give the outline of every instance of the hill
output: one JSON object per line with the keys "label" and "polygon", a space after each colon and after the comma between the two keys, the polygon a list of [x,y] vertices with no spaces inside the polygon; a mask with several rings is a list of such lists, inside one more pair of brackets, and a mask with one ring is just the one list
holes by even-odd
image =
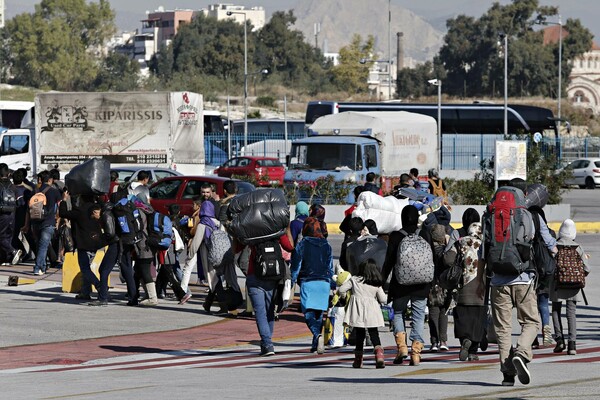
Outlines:
{"label": "hill", "polygon": [[[348,44],[353,34],[358,33],[364,38],[371,34],[376,38],[377,57],[387,59],[388,51],[388,0],[373,0],[368,2],[361,0],[305,0],[298,1],[294,8],[294,14],[297,18],[295,28],[301,31],[305,35],[307,42],[314,44],[314,23],[321,23],[321,31],[318,38],[319,46],[322,50],[329,52],[337,52],[342,47]],[[415,62],[420,63],[432,59],[442,45],[443,33],[435,29],[432,25],[416,14],[400,6],[391,4],[391,43],[392,59],[396,60],[396,32],[404,32],[405,59],[404,66],[410,66]]]}

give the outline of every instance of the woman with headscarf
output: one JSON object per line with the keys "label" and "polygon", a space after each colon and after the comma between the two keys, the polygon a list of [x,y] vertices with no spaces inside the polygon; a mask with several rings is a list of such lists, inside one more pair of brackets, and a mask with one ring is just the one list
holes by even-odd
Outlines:
{"label": "woman with headscarf", "polygon": [[297,281],[300,285],[301,307],[307,325],[313,335],[311,352],[324,353],[324,342],[322,331],[324,314],[328,308],[330,288],[336,288],[333,279],[333,258],[332,249],[322,231],[322,224],[317,218],[308,217],[305,221],[302,233],[304,238],[297,245],[292,255],[292,287]]}
{"label": "woman with headscarf", "polygon": [[458,229],[458,233],[460,238],[467,236],[469,233],[468,231],[471,224],[476,222],[480,222],[481,219],[479,213],[475,208],[469,207],[463,212],[462,219],[462,227]]}
{"label": "woman with headscarf", "polygon": [[303,201],[299,201],[295,207],[295,218],[290,224],[290,228],[294,244],[297,244],[298,240],[298,237],[301,233],[304,222],[309,215],[309,207],[307,203]]}
{"label": "woman with headscarf", "polygon": [[[412,342],[411,359],[410,365],[419,365],[421,352],[423,348],[424,334],[425,310],[429,293],[431,288],[431,283],[408,285],[401,285],[397,280],[394,271],[397,262],[398,250],[401,241],[408,235],[417,233],[419,214],[417,208],[411,205],[406,205],[401,212],[402,230],[393,232],[389,236],[387,251],[383,272],[384,282],[392,273],[388,296],[393,302],[394,316],[394,334],[398,352],[393,364],[402,364],[403,360],[408,357],[408,353],[404,315],[410,300],[412,311],[412,329],[409,337]],[[419,235],[431,244],[428,232],[420,229]]]}

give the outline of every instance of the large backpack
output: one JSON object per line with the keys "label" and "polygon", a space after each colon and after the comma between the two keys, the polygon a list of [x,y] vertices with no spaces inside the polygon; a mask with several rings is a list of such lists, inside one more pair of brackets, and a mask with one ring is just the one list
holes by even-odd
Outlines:
{"label": "large backpack", "polygon": [[[554,276],[556,267],[556,261],[547,247],[541,235],[540,228],[539,214],[535,212],[532,212],[532,216],[535,227],[535,233],[532,245],[533,247],[533,259],[538,277],[538,281],[544,286],[548,285],[551,278]],[[549,232],[552,237],[556,238],[556,235],[554,231],[548,227]]]}
{"label": "large backpack", "polygon": [[[227,232],[218,228],[213,230],[210,236],[206,241],[207,253],[208,262],[210,267],[217,268],[222,264],[225,255],[231,248],[231,241],[229,236]],[[206,227],[207,230],[212,228]]]}
{"label": "large backpack", "polygon": [[171,219],[167,216],[158,212],[155,212],[148,216],[147,222],[148,236],[147,243],[150,248],[157,250],[167,250],[171,246],[173,239],[173,225]]}
{"label": "large backpack", "polygon": [[412,235],[403,230],[399,231],[405,235],[398,248],[397,259],[394,269],[395,277],[399,284],[404,285],[408,285],[423,284],[432,282],[434,277],[434,268],[433,253],[430,244],[423,238],[419,234],[420,230],[418,228]]}
{"label": "large backpack", "polygon": [[582,257],[577,251],[577,247],[573,246],[565,246],[557,245],[558,251],[556,258],[556,267],[555,282],[556,288],[563,289],[581,289],[585,287],[585,276],[584,263]]}
{"label": "large backpack", "polygon": [[122,198],[113,206],[113,213],[117,222],[117,232],[123,245],[132,245],[140,242],[143,238],[143,221],[141,217],[141,211],[137,209],[133,202],[126,198]]}
{"label": "large backpack", "polygon": [[14,186],[8,182],[0,184],[0,213],[7,214],[13,213],[16,209],[17,205],[17,197]]}
{"label": "large backpack", "polygon": [[520,189],[513,187],[501,187],[496,192],[487,207],[483,217],[483,233],[486,250],[486,262],[491,271],[500,275],[511,276],[519,275],[526,271],[533,271],[534,267],[529,262],[532,256],[532,245],[534,224],[531,213],[525,208],[525,196]]}
{"label": "large backpack", "polygon": [[29,201],[29,208],[30,220],[35,221],[40,221],[44,220],[47,214],[46,206],[47,202],[46,193],[50,190],[51,186],[48,186],[40,192],[34,194]]}
{"label": "large backpack", "polygon": [[271,240],[255,244],[254,274],[257,278],[265,280],[280,280],[284,278],[286,269],[282,254],[280,245],[278,240]]}

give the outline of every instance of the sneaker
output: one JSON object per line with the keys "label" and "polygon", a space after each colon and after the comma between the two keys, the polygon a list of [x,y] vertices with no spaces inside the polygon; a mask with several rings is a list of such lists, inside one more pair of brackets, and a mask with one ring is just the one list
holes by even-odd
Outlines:
{"label": "sneaker", "polygon": [[515,380],[515,379],[514,375],[509,375],[511,374],[504,373],[503,376],[502,386],[514,386]]}
{"label": "sneaker", "polygon": [[186,293],[179,302],[178,304],[182,305],[184,304],[192,297],[191,293]]}
{"label": "sneaker", "polygon": [[440,351],[448,351],[449,349],[446,343],[447,342],[441,342],[441,344],[439,348]]}
{"label": "sneaker", "polygon": [[317,354],[323,354],[325,350],[324,344],[324,340],[323,335],[319,335],[318,337],[317,346],[317,350],[316,348]]}
{"label": "sneaker", "polygon": [[464,339],[459,352],[459,360],[462,361],[466,361],[468,358],[469,352],[468,354],[469,349],[472,344],[471,340],[467,339]]}
{"label": "sneaker", "polygon": [[89,303],[88,302],[88,306],[94,306],[98,307],[103,306],[108,306],[108,301],[104,300],[96,300]]}
{"label": "sneaker", "polygon": [[437,343],[434,342],[430,347],[430,352],[438,352],[439,350]]}
{"label": "sneaker", "polygon": [[526,362],[521,355],[516,355],[512,358],[512,362],[517,372],[517,376],[520,382],[525,385],[529,384],[531,379],[529,371],[527,367]]}
{"label": "sneaker", "polygon": [[34,275],[39,276],[43,276],[44,274],[44,272],[40,270],[41,271],[34,272]]}
{"label": "sneaker", "polygon": [[264,357],[271,356],[275,355],[275,352],[273,346],[271,346],[265,347],[261,346],[261,351],[259,355],[259,356]]}
{"label": "sneaker", "polygon": [[476,354],[469,354],[468,357],[468,361],[478,361],[479,359],[478,355]]}
{"label": "sneaker", "polygon": [[14,252],[13,255],[11,262],[12,265],[16,265],[20,263],[21,261],[22,250],[19,249]]}

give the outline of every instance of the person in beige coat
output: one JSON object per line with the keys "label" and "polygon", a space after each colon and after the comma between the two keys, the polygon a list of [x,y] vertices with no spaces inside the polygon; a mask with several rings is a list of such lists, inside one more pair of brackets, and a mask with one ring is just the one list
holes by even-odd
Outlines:
{"label": "person in beige coat", "polygon": [[380,305],[386,302],[386,296],[382,288],[383,280],[376,262],[372,259],[368,259],[360,264],[358,270],[358,274],[347,281],[339,289],[339,293],[343,295],[351,289],[352,295],[349,300],[344,320],[344,324],[351,326],[356,332],[356,339],[355,358],[353,364],[353,368],[361,368],[363,364],[363,355],[364,343],[366,336],[366,331],[368,330],[370,338],[374,346],[374,351],[376,359],[376,368],[385,368],[384,351],[379,338],[378,328],[384,326],[384,322]]}

